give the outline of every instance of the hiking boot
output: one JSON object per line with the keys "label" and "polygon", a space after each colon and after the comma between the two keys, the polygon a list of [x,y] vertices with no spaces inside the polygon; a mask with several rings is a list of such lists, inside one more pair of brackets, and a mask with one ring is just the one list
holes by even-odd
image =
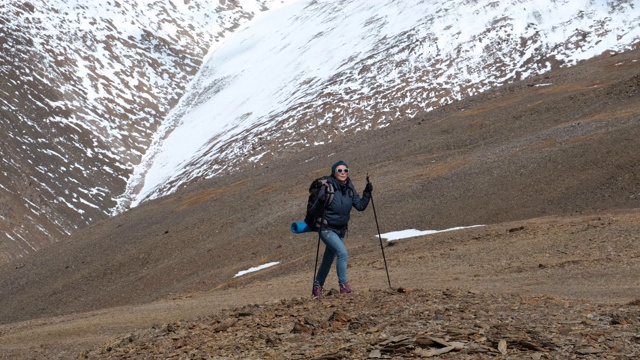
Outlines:
{"label": "hiking boot", "polygon": [[347,294],[352,292],[352,290],[348,283],[343,283],[345,284],[340,284],[340,294]]}
{"label": "hiking boot", "polygon": [[312,290],[312,294],[314,298],[319,298],[323,297],[323,287],[319,285],[314,285]]}

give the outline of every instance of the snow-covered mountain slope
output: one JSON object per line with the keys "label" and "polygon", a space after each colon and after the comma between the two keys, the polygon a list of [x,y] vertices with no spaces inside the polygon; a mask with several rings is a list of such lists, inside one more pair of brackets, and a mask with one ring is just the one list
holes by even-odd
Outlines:
{"label": "snow-covered mountain slope", "polygon": [[0,4],[0,128],[2,135],[0,173],[0,262],[35,250],[81,227],[106,216],[125,187],[127,180],[147,150],[165,115],[178,101],[190,80],[197,72],[207,52],[222,42],[225,35],[268,7],[272,1],[256,0],[242,1],[242,6],[230,1],[206,0],[178,1],[107,1],[89,2],[77,0],[9,0]]}
{"label": "snow-covered mountain slope", "polygon": [[633,1],[544,1],[537,0],[483,1],[454,0],[444,1],[412,1],[379,0],[375,1],[299,1],[253,20],[248,27],[237,32],[221,47],[211,52],[179,103],[162,125],[162,136],[157,138],[129,182],[118,208],[170,193],[184,184],[200,178],[207,178],[244,164],[265,165],[291,151],[348,136],[353,132],[380,127],[509,82],[545,72],[555,67],[571,65],[609,50],[622,51],[640,40],[640,3]]}
{"label": "snow-covered mountain slope", "polygon": [[451,0],[445,1],[222,0],[156,1],[10,1],[0,4],[0,129],[3,133],[0,168],[0,262],[24,255],[91,223],[148,199],[168,194],[186,184],[240,166],[263,166],[305,146],[339,140],[354,132],[384,126],[505,83],[600,54],[606,50],[621,51],[640,41],[640,6],[637,1],[544,1],[540,0],[476,1]]}

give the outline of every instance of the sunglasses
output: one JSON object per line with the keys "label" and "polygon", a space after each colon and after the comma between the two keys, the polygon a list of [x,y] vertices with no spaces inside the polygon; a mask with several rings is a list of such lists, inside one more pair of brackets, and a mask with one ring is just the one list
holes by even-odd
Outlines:
{"label": "sunglasses", "polygon": [[345,169],[337,169],[336,171],[339,173],[349,173],[349,169],[347,168]]}

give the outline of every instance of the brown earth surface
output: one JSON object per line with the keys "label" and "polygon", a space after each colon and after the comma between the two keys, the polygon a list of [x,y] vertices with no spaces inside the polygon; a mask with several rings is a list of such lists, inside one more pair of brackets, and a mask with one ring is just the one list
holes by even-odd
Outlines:
{"label": "brown earth surface", "polygon": [[[267,276],[269,269],[245,275],[246,279],[206,293],[195,293],[138,306],[127,306],[0,325],[0,337],[4,358],[95,358],[272,359],[423,358],[442,350],[441,358],[493,358],[501,355],[501,349],[510,358],[592,358],[633,359],[640,353],[640,209],[593,215],[561,218],[556,216],[471,228],[387,242],[384,247],[392,288],[388,288],[382,253],[376,238],[351,243],[350,278],[357,293],[348,295],[330,294],[323,299],[315,300],[308,296],[312,270],[276,277]],[[315,241],[308,239],[308,252],[313,253]],[[337,282],[332,271],[327,284]],[[262,281],[251,281],[251,277],[261,277]]]}
{"label": "brown earth surface", "polygon": [[[374,131],[356,133],[342,141],[301,152],[279,154],[270,166],[249,168],[198,183],[171,196],[155,200],[87,228],[31,256],[0,265],[0,357],[9,359],[130,358],[236,359],[446,358],[636,358],[640,353],[639,239],[640,235],[640,50],[604,55],[579,65],[511,84]],[[348,162],[357,189],[363,189],[366,173],[372,174],[376,212],[353,213],[347,240],[350,253],[349,278],[357,293],[314,300],[309,296],[318,239],[312,234],[291,235],[288,224],[302,219],[309,180],[328,172],[331,163],[341,158]],[[376,227],[376,218],[382,232],[410,229],[437,230],[460,226],[483,226],[394,241],[384,246],[391,284],[389,288]],[[235,278],[238,271],[270,262],[280,262],[277,266]],[[327,284],[337,282],[333,271]]]}

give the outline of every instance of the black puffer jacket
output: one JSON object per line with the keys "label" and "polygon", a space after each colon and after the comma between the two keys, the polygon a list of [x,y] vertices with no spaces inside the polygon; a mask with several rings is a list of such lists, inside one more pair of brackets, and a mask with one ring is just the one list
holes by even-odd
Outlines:
{"label": "black puffer jacket", "polygon": [[[333,186],[335,193],[333,200],[326,208],[325,219],[325,226],[330,229],[339,230],[345,230],[348,224],[352,207],[359,211],[365,211],[371,198],[371,192],[364,192],[362,197],[359,196],[351,180],[347,178],[346,184],[340,183],[335,177],[331,176],[328,180]],[[319,193],[319,198],[323,199],[326,194],[326,190],[323,186]],[[319,204],[324,203],[320,200]]]}

